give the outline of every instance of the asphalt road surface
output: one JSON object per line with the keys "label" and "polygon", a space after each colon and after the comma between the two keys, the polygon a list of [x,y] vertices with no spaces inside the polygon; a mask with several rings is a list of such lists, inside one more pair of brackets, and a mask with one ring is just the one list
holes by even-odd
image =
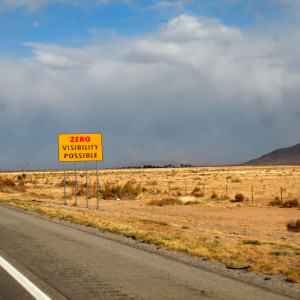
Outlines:
{"label": "asphalt road surface", "polygon": [[[52,299],[256,299],[291,299],[284,295],[219,274],[145,250],[105,237],[101,236],[73,227],[54,222],[26,213],[0,205],[0,255]],[[22,287],[0,266],[0,299],[33,299],[26,290]]]}

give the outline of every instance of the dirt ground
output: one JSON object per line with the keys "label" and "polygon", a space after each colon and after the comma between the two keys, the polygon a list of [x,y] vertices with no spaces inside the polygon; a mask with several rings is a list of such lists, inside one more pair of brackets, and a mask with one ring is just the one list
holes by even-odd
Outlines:
{"label": "dirt ground", "polygon": [[[179,227],[187,227],[191,230],[203,234],[221,235],[227,238],[239,236],[243,238],[252,238],[269,242],[282,242],[300,246],[300,236],[287,230],[286,223],[300,218],[300,208],[281,208],[268,206],[268,203],[276,197],[284,201],[288,200],[299,199],[300,183],[300,166],[281,166],[267,167],[223,167],[160,169],[106,169],[98,171],[99,188],[106,184],[113,185],[122,185],[129,181],[142,186],[142,193],[134,200],[121,199],[120,201],[99,199],[100,210],[108,213],[133,215],[167,222]],[[12,191],[0,192],[0,197],[4,199],[15,198],[27,200],[35,200],[59,204],[64,204],[64,175],[63,171],[27,172],[0,173],[12,178],[18,183],[18,176],[27,175],[24,179],[25,191],[21,192]],[[150,200],[167,198],[175,196],[184,202],[191,201],[198,201],[198,205],[167,206],[161,207],[146,205]],[[75,170],[67,170],[66,175],[67,184],[66,202],[68,206],[75,205]],[[88,177],[89,194],[96,189],[96,170],[88,170]],[[86,182],[86,174],[84,170],[77,170],[77,192]],[[85,191],[81,196],[77,196],[77,205],[82,208],[87,206]],[[240,203],[233,203],[229,200],[234,198],[236,193],[242,193],[247,201]],[[88,200],[89,209],[96,209],[97,205],[96,196]],[[192,194],[195,188],[199,189],[204,197],[194,197]],[[211,198],[214,193],[216,198]]]}
{"label": "dirt ground", "polygon": [[[100,189],[105,186],[124,185],[127,181],[134,185],[140,185],[141,192],[135,200],[123,198],[107,200],[99,199],[100,210],[101,214],[125,217],[131,217],[168,224],[173,228],[195,236],[226,241],[238,241],[256,240],[263,244],[273,245],[280,249],[288,249],[292,248],[300,253],[300,234],[287,230],[287,223],[300,219],[300,212],[299,207],[289,208],[281,208],[267,205],[271,200],[278,199],[283,202],[290,200],[299,199],[300,183],[300,166],[252,167],[237,167],[178,168],[152,169],[100,169],[98,175]],[[38,201],[56,206],[64,207],[64,171],[36,171],[34,172],[24,172],[0,173],[0,175],[12,178],[18,185],[23,186],[23,190],[18,191],[7,188],[0,191],[0,199],[16,199],[28,201]],[[88,170],[88,185],[90,198],[87,203],[85,189],[76,199],[78,208],[75,207],[75,175],[74,170],[67,170],[66,175],[66,206],[70,209],[86,209],[88,203],[89,211],[97,212],[96,185],[96,170]],[[176,198],[189,205],[155,206],[148,203],[152,200],[160,200],[166,198]],[[85,170],[77,170],[77,192],[83,189],[86,184],[86,175]],[[285,258],[295,269],[300,270],[299,254]],[[237,193],[242,193],[244,197],[244,202],[231,202]]]}

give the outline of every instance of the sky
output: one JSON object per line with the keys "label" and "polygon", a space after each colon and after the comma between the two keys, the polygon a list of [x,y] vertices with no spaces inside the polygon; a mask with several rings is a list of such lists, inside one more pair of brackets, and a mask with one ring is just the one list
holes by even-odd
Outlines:
{"label": "sky", "polygon": [[40,169],[61,169],[63,164],[58,162],[58,147],[57,134],[62,133],[102,133],[103,143],[103,160],[98,166],[105,168],[125,166],[139,162],[175,160],[202,165],[233,164],[245,162],[277,149],[294,145],[300,142],[300,0],[179,0],[173,1],[143,0],[0,0],[0,169],[5,170]]}

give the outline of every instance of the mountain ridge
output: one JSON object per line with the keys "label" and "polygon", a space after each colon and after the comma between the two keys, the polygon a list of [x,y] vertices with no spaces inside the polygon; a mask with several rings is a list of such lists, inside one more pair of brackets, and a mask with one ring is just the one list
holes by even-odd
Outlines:
{"label": "mountain ridge", "polygon": [[300,143],[296,144],[296,145],[284,148],[281,148],[273,151],[267,154],[265,154],[258,158],[251,160],[247,162],[243,163],[243,165],[296,165],[300,164]]}

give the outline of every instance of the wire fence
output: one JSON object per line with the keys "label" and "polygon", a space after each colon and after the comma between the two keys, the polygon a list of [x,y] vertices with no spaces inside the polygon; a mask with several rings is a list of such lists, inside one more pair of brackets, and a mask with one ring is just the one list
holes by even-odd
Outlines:
{"label": "wire fence", "polygon": [[[229,183],[212,183],[177,180],[140,180],[132,178],[123,178],[119,180],[103,179],[100,175],[99,184],[100,189],[106,186],[117,186],[126,184],[128,182],[134,185],[140,185],[142,194],[147,195],[151,195],[154,197],[179,197],[192,196],[196,198],[220,200],[233,199],[235,198],[236,194],[243,194],[245,200],[254,203],[265,203],[277,198],[282,201],[300,199],[300,186],[290,184],[287,186],[284,185],[280,186],[277,181],[274,185],[270,183],[267,185],[262,182],[248,183],[244,184],[239,182]],[[93,177],[90,176],[89,185],[95,186],[96,182]],[[85,182],[82,177],[82,184],[85,184]]]}

